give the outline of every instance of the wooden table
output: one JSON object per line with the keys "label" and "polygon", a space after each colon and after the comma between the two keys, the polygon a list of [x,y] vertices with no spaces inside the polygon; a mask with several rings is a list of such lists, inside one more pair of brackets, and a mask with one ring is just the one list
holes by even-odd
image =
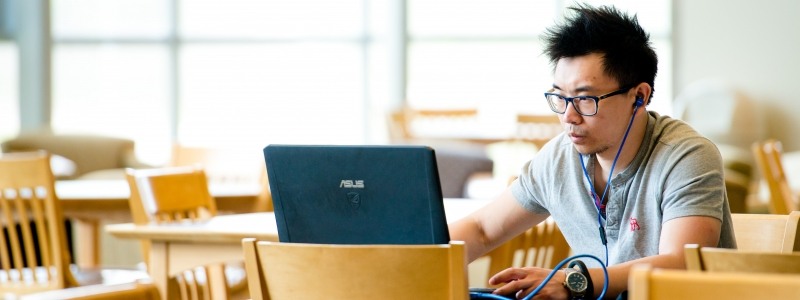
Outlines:
{"label": "wooden table", "polygon": [[[133,239],[151,239],[149,272],[164,300],[168,294],[168,278],[183,270],[198,266],[217,265],[228,262],[244,260],[240,241],[247,237],[253,237],[259,240],[277,241],[278,237],[274,214],[269,212],[215,216],[207,221],[190,223],[137,225],[130,223],[109,225],[104,228],[115,237]],[[488,200],[462,199],[445,199],[444,203],[448,222],[458,220],[488,203]],[[209,269],[209,276],[213,278],[211,287],[212,299],[226,299],[221,266]]]}
{"label": "wooden table", "polygon": [[[81,245],[80,250],[75,252],[75,262],[82,267],[92,267],[100,265],[100,223],[115,223],[131,222],[132,219],[128,202],[130,193],[129,187],[126,180],[113,179],[115,180],[69,180],[57,181],[55,185],[56,193],[60,201],[63,213],[66,218],[73,220],[76,244]],[[209,190],[216,200],[218,209],[221,213],[241,213],[257,211],[258,207],[258,197],[263,188],[256,182],[240,182],[220,183],[210,182]]]}

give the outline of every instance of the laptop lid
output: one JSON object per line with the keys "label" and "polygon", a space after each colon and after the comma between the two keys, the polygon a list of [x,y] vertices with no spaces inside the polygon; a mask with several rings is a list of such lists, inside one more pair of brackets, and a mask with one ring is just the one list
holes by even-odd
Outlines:
{"label": "laptop lid", "polygon": [[449,242],[449,234],[444,211],[436,161],[433,149],[422,146],[333,146],[311,145],[268,145],[264,150],[266,164],[280,242],[343,244],[445,244]]}

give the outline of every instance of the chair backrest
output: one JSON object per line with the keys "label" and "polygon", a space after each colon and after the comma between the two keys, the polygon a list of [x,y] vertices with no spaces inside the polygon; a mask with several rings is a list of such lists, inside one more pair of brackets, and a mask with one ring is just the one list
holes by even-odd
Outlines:
{"label": "chair backrest", "polygon": [[0,156],[0,267],[0,290],[12,293],[25,293],[63,288],[76,285],[76,282],[68,268],[71,260],[67,248],[63,219],[54,190],[54,179],[50,166],[50,155],[44,151],[6,154]]}
{"label": "chair backrest", "polygon": [[739,273],[714,273],[677,270],[652,269],[646,265],[636,265],[631,270],[628,281],[628,299],[634,300],[699,299],[800,299],[800,275],[788,274],[761,274]]}
{"label": "chair backrest", "polygon": [[389,113],[389,135],[392,141],[407,141],[419,138],[425,138],[425,133],[420,133],[419,129],[423,127],[427,129],[434,127],[460,128],[464,123],[477,122],[478,110],[473,108],[455,109],[414,109],[405,107]]}
{"label": "chair backrest", "polygon": [[795,273],[800,274],[800,253],[783,253],[763,252],[745,251],[733,249],[728,249],[705,247],[701,247],[696,244],[687,244],[685,247],[685,255],[687,270],[718,272],[739,272],[762,273]]}
{"label": "chair backrest", "polygon": [[462,241],[454,241],[447,245],[344,245],[277,243],[244,239],[243,244],[250,296],[254,299],[449,299],[468,299],[465,247]]}
{"label": "chair backrest", "polygon": [[125,170],[131,193],[130,205],[135,224],[164,223],[186,220],[195,220],[206,219],[217,214],[216,204],[208,189],[207,179],[203,169],[191,167],[170,167],[164,168],[135,170],[131,169]]}
{"label": "chair backrest", "polygon": [[552,269],[561,261],[565,259],[569,256],[570,248],[566,240],[556,224],[551,218],[547,218],[546,220],[505,243],[485,255],[489,257],[488,278],[505,269],[511,267],[536,267]]}
{"label": "chair backrest", "polygon": [[539,149],[551,139],[556,136],[564,130],[559,120],[557,115],[553,114],[536,115],[526,114],[518,114],[516,118],[517,128],[517,138],[524,141],[528,141],[534,143]]}
{"label": "chair backrest", "polygon": [[800,216],[800,211],[793,211],[787,215],[765,214],[732,214],[732,221],[738,249],[745,251],[787,252],[800,251],[800,240],[797,236]]}
{"label": "chair backrest", "polygon": [[[134,223],[140,225],[155,223],[167,223],[185,221],[193,221],[206,219],[216,215],[216,204],[208,190],[207,180],[203,169],[192,167],[165,167],[167,168],[144,169],[135,170],[131,169],[126,169],[126,176],[130,189],[130,196],[129,203]],[[144,261],[149,264],[149,252],[151,244],[149,240],[140,240]]]}
{"label": "chair backrest", "polygon": [[763,142],[753,144],[752,148],[757,164],[762,175],[768,186],[770,192],[769,207],[771,213],[776,214],[787,214],[791,211],[798,210],[797,199],[790,187],[784,172],[781,156],[781,142],[774,140],[768,140]]}
{"label": "chair backrest", "polygon": [[102,136],[84,135],[55,134],[46,132],[24,133],[2,143],[2,152],[19,152],[44,150],[49,153],[62,156],[74,162],[77,166],[75,177],[94,171],[109,169],[121,169],[127,167],[137,167],[142,164],[136,159],[134,148],[134,141],[127,139]]}

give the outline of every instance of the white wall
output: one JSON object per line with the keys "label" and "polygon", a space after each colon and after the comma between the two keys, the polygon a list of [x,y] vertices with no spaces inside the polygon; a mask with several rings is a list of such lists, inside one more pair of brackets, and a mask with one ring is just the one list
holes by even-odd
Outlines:
{"label": "white wall", "polygon": [[[800,150],[800,105],[800,0],[675,0],[674,14],[675,96],[690,83],[700,79],[712,77],[724,79],[740,88],[751,99],[756,101],[763,114],[765,137],[777,138],[783,142],[785,151]],[[709,112],[709,117],[713,117],[713,112]]]}

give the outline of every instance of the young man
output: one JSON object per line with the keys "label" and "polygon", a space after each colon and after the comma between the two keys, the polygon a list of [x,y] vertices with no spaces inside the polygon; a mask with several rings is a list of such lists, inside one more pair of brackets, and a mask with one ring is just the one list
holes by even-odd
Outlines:
{"label": "young man", "polygon": [[[575,254],[591,254],[608,266],[609,284],[607,296],[615,296],[626,290],[629,268],[636,263],[648,263],[655,267],[684,268],[684,244],[696,243],[702,246],[736,248],[724,184],[721,158],[716,146],[683,122],[645,110],[652,97],[658,59],[649,42],[649,36],[640,26],[636,18],[626,15],[611,7],[594,7],[582,5],[570,9],[575,13],[566,22],[547,31],[545,52],[554,65],[554,84],[543,98],[558,115],[565,131],[542,148],[531,161],[524,166],[518,179],[486,207],[450,225],[451,239],[466,241],[469,259],[473,260],[550,216],[554,218]],[[539,293],[536,299],[586,299],[599,297],[603,286],[604,276],[599,263],[591,259],[580,259],[590,267],[585,274],[593,289],[582,290],[581,278],[574,279],[571,272],[557,272]],[[516,291],[519,298],[531,293],[552,270],[537,268],[508,268],[489,279],[490,284],[506,283],[495,294],[507,294]],[[568,273],[571,277],[569,285],[565,280]]]}

